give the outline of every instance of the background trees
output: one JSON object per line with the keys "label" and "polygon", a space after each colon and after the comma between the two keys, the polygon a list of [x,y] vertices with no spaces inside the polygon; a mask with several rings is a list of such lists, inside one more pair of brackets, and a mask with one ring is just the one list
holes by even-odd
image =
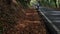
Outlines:
{"label": "background trees", "polygon": [[[39,0],[40,4],[43,6],[45,6],[55,8],[60,8],[60,0]],[[37,0],[35,1],[33,2],[35,3],[37,1],[38,3],[38,0]],[[32,1],[34,0],[32,0],[30,0]]]}
{"label": "background trees", "polygon": [[40,1],[43,6],[47,6],[55,8],[59,8],[60,6],[60,0],[42,0]]}

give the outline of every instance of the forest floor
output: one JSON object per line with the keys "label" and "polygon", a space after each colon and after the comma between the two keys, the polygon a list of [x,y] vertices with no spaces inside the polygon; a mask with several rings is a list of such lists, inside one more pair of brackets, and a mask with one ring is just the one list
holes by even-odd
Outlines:
{"label": "forest floor", "polygon": [[[1,14],[0,18],[1,16],[0,20],[2,24],[3,28],[3,34],[47,34],[46,25],[45,27],[44,21],[43,21],[41,16],[38,15],[37,10],[36,10],[32,8],[30,8],[22,9],[22,6],[19,5],[18,7],[14,7],[17,6],[13,3],[12,2],[10,6],[7,2],[6,4],[6,0],[5,3],[2,1],[1,6],[1,13],[0,14]],[[15,24],[15,22],[16,22],[16,23]],[[12,23],[14,24],[11,24]]]}
{"label": "forest floor", "polygon": [[47,32],[43,19],[42,21],[42,17],[39,17],[38,12],[37,14],[37,10],[28,8],[29,9],[24,9],[23,11],[25,14],[21,16],[21,17],[17,23],[14,27],[14,29],[10,28],[10,30],[9,30],[3,34],[7,34],[5,33],[10,34],[47,34]]}

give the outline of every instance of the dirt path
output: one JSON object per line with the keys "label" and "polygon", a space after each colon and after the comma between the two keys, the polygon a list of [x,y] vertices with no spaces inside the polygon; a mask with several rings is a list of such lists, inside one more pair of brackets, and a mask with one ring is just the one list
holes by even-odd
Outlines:
{"label": "dirt path", "polygon": [[[36,10],[32,9],[26,9],[22,11],[25,13],[26,14],[21,15],[20,19],[19,20],[15,26],[12,27],[14,28],[11,28],[7,31],[2,34],[46,34],[46,31],[44,23],[42,19],[43,18],[40,18]],[[25,11],[26,12],[24,12],[24,11]]]}
{"label": "dirt path", "polygon": [[[23,15],[24,19],[21,21],[22,20],[18,21],[18,22],[17,26],[14,27],[18,29],[19,30],[15,33],[18,34],[46,34],[45,24],[44,26],[43,22],[44,23],[41,19],[43,18],[39,18],[39,16],[36,10],[32,9],[26,9],[25,12],[26,13],[24,17]],[[40,22],[40,20],[41,20],[41,21]]]}

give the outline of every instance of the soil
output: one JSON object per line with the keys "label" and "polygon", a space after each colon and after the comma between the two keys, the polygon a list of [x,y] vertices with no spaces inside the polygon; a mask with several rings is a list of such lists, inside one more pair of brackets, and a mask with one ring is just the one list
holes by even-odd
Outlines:
{"label": "soil", "polygon": [[7,0],[3,1],[5,0],[0,0],[0,8],[1,6],[0,11],[1,11],[0,13],[1,17],[0,15],[0,21],[1,25],[0,23],[1,27],[2,27],[4,28],[0,31],[4,32],[1,34],[46,34],[47,33],[44,22],[42,19],[42,17],[39,17],[38,12],[37,14],[37,10],[30,8],[28,8],[24,9],[22,5],[21,7],[21,4],[17,5],[15,3],[9,1],[11,1],[13,0],[8,1],[10,2],[8,3],[7,4]]}

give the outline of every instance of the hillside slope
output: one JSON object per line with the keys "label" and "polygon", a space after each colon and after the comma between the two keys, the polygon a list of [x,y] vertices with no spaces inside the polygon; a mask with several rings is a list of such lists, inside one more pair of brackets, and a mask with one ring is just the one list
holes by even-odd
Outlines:
{"label": "hillside slope", "polygon": [[[5,0],[0,0],[0,8],[1,6],[0,15],[0,28],[1,26],[0,32],[4,32],[1,34],[46,34],[46,32],[47,32],[43,21],[41,17],[40,18],[36,10],[34,9],[28,8],[24,9],[22,5],[21,7],[21,4],[17,4],[17,5],[11,0],[7,0],[3,1]],[[8,3],[8,1],[9,1],[9,2]],[[11,2],[10,3],[10,1],[11,1]]]}

